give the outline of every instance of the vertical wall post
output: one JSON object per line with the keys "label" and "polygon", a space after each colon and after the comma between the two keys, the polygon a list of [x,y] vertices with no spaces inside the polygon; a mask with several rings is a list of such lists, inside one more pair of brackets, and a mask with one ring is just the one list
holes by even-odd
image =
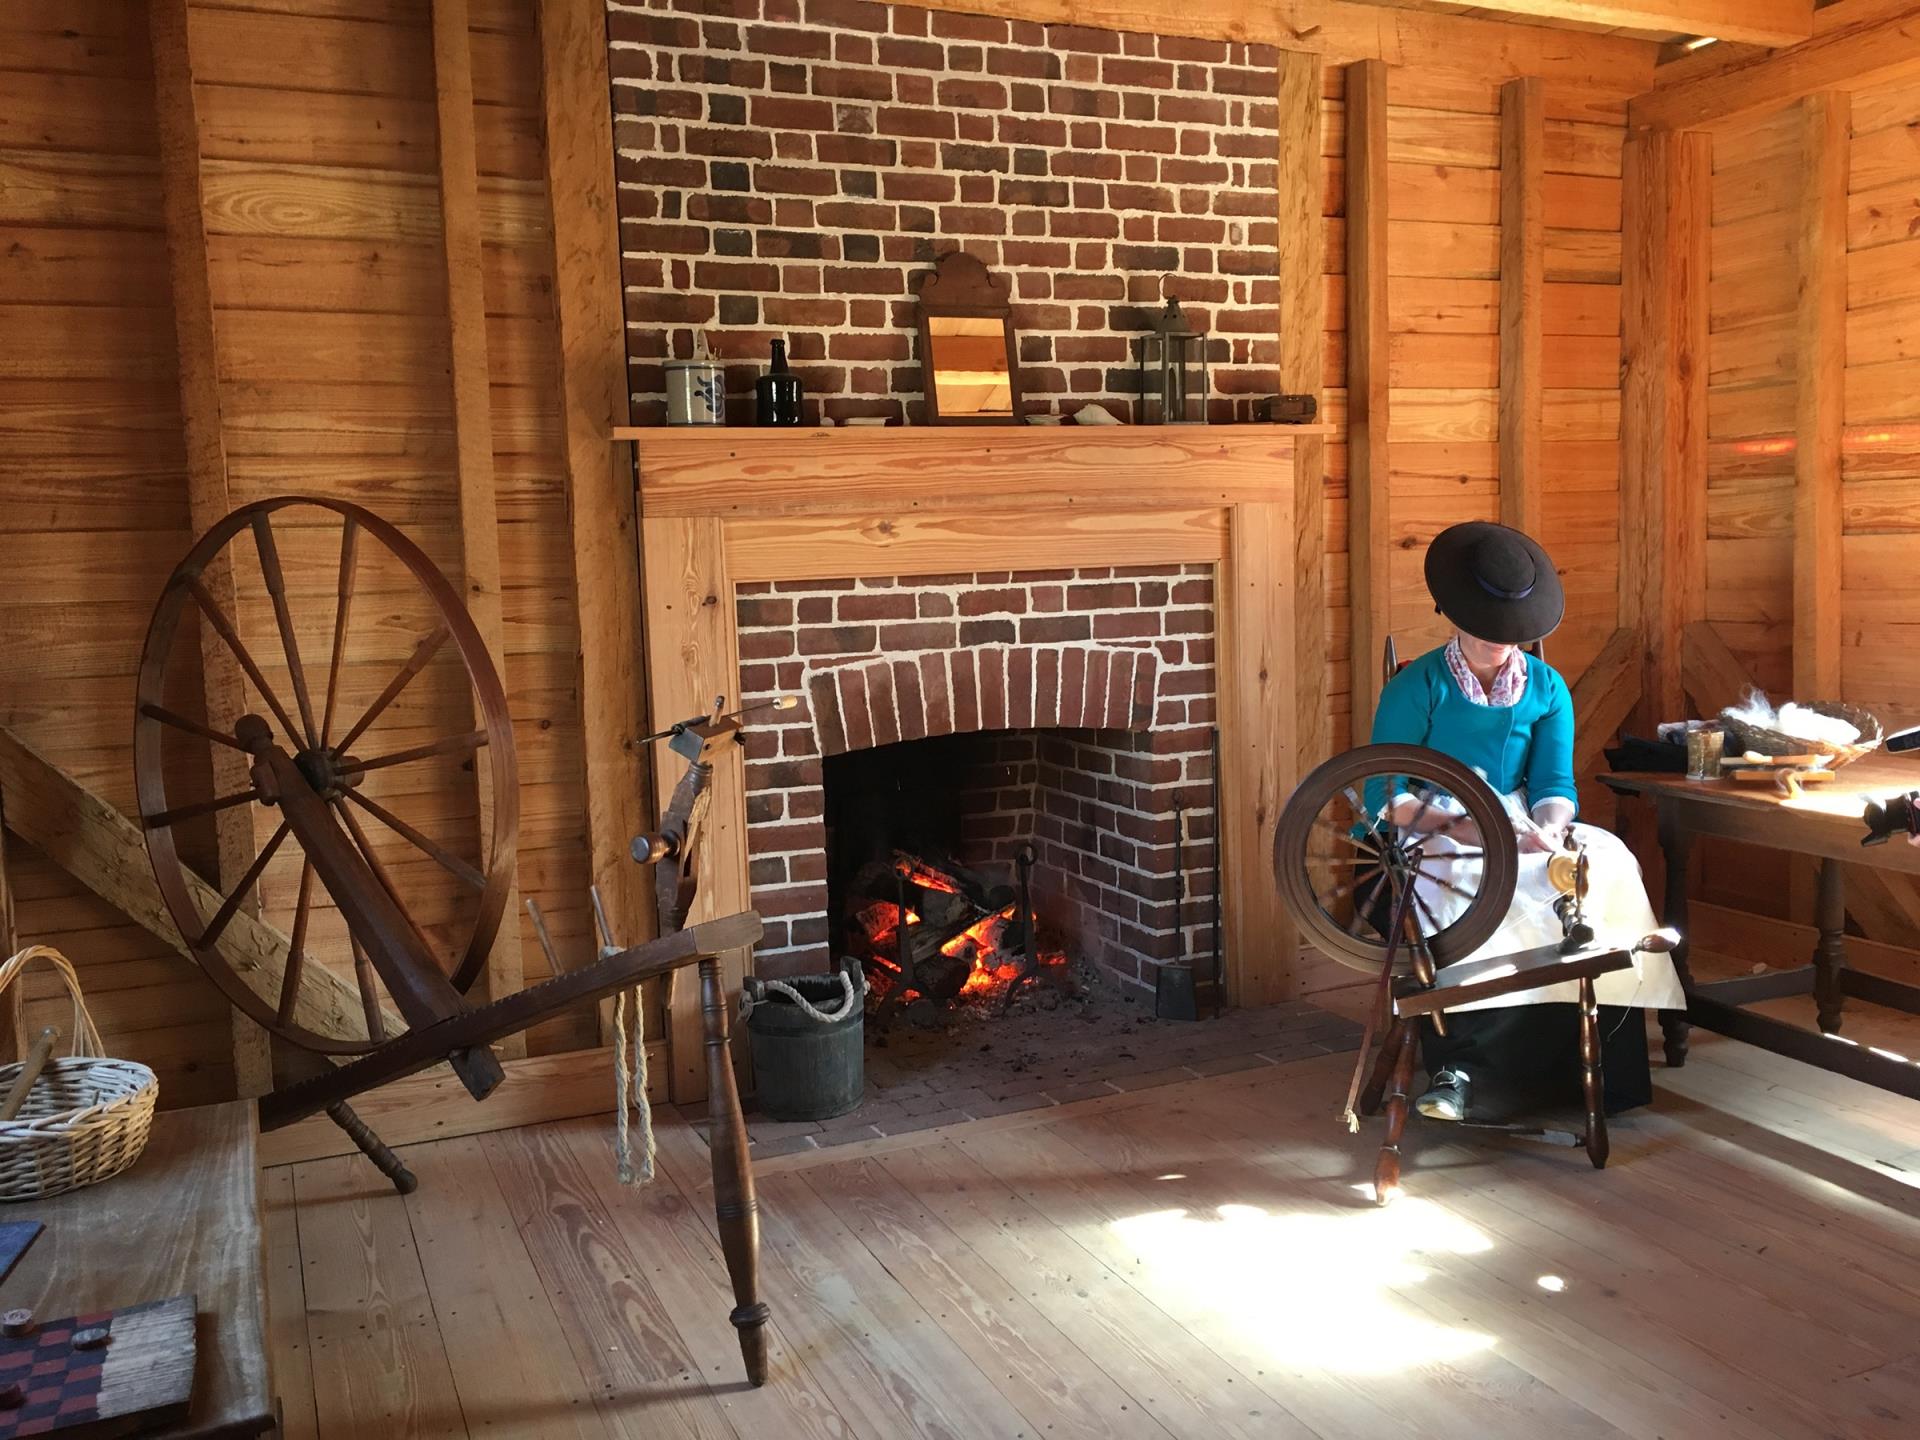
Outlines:
{"label": "vertical wall post", "polygon": [[1623,305],[1624,359],[1620,555],[1622,624],[1639,632],[1646,666],[1638,724],[1683,718],[1682,633],[1687,624],[1704,616],[1704,564],[1708,242],[1710,217],[1711,139],[1702,132],[1642,132],[1628,137],[1623,158]]}
{"label": "vertical wall post", "polygon": [[[613,443],[613,428],[629,419],[605,6],[602,0],[539,0],[539,17],[546,174],[553,230],[565,458],[580,637],[580,687],[591,871],[621,944],[640,943],[656,932],[647,874],[627,856],[629,841],[653,822],[647,759],[638,738],[647,733],[635,485],[625,445]],[[699,1058],[674,1055],[675,1101],[705,1094]],[[684,1000],[697,1017],[697,996]]]}
{"label": "vertical wall post", "polygon": [[[490,384],[467,0],[433,0],[431,9],[439,181],[449,337],[449,372],[452,394],[465,603],[499,672],[506,672],[491,415]],[[486,994],[494,1000],[516,992],[523,984],[520,894],[516,878],[505,899],[505,914],[486,964]],[[474,765],[479,832],[483,846],[493,833],[494,798],[487,765]],[[496,1042],[497,1051],[508,1058],[526,1054],[526,1036],[518,1033]]]}
{"label": "vertical wall post", "polygon": [[[1324,186],[1322,97],[1323,66],[1319,56],[1283,51],[1279,58],[1278,254],[1280,309],[1280,388],[1283,393],[1312,395],[1323,402],[1326,338],[1323,192]],[[1295,446],[1293,513],[1293,570],[1296,589],[1294,683],[1295,737],[1293,780],[1326,757],[1330,747],[1330,719],[1325,690],[1328,656],[1325,593],[1325,442],[1320,436],[1302,436]]]}
{"label": "vertical wall post", "polygon": [[1389,318],[1387,244],[1387,68],[1383,61],[1365,60],[1346,67],[1347,190],[1349,533],[1352,729],[1356,743],[1368,736],[1381,682],[1381,650],[1390,625]]}
{"label": "vertical wall post", "polygon": [[1543,520],[1544,477],[1541,470],[1544,259],[1544,84],[1532,77],[1507,81],[1501,91],[1500,325],[1499,404],[1500,508],[1502,522],[1538,538]]}
{"label": "vertical wall post", "polygon": [[1800,101],[1800,169],[1797,214],[1798,293],[1795,316],[1796,391],[1793,586],[1793,668],[1795,697],[1805,700],[1841,697],[1842,438],[1846,357],[1847,207],[1851,105],[1849,95],[1826,91]]}
{"label": "vertical wall post", "polygon": [[[211,288],[203,214],[198,125],[189,41],[188,0],[153,0],[148,8],[163,212],[178,357],[178,375],[187,467],[187,522],[196,536],[207,531],[231,510]],[[205,625],[199,627],[206,713],[212,724],[231,724],[246,708],[241,671],[234,656]],[[231,1011],[233,1061],[239,1095],[251,1099],[273,1088],[269,1034],[235,1007]],[[252,805],[223,810],[216,818],[217,864],[222,887],[237,884],[256,856]],[[211,755],[215,794],[250,789],[246,757],[216,745]],[[222,609],[238,623],[239,609],[231,566],[222,555],[201,577]],[[257,914],[257,899],[247,900],[248,912]]]}

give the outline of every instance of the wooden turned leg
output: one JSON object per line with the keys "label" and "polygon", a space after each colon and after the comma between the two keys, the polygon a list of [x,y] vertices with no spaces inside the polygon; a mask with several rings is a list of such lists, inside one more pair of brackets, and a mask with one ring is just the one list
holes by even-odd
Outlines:
{"label": "wooden turned leg", "polygon": [[[1659,834],[1665,860],[1665,897],[1662,923],[1675,929],[1682,937],[1670,956],[1683,990],[1690,993],[1693,984],[1688,963],[1689,946],[1687,923],[1687,875],[1691,836],[1666,806],[1661,806],[1659,822]],[[1660,1011],[1666,1065],[1671,1068],[1681,1068],[1686,1062],[1691,1028],[1685,1009]]]}
{"label": "wooden turned leg", "polygon": [[768,1307],[758,1299],[758,1215],[746,1130],[739,1101],[730,1051],[724,989],[717,959],[708,958],[699,962],[709,1093],[710,1144],[716,1215],[724,1257],[736,1302],[729,1318],[737,1330],[749,1383],[756,1387],[765,1383]]}
{"label": "wooden turned leg", "polygon": [[1819,932],[1813,957],[1817,1023],[1822,1033],[1837,1034],[1841,1027],[1844,999],[1842,973],[1846,966],[1845,909],[1843,874],[1840,862],[1829,858],[1822,862],[1818,877],[1815,922]]}
{"label": "wooden turned leg", "polygon": [[1358,1113],[1370,1117],[1379,1113],[1392,1070],[1397,1058],[1396,1029],[1389,1028],[1381,1043],[1370,1072],[1368,1081],[1358,1100]]}
{"label": "wooden turned leg", "polygon": [[1603,1073],[1597,999],[1591,977],[1580,980],[1579,989],[1579,1039],[1586,1117],[1585,1147],[1595,1169],[1604,1168],[1609,1154],[1609,1142],[1604,1108]]}
{"label": "wooden turned leg", "polygon": [[345,1100],[328,1105],[325,1112],[394,1186],[399,1195],[409,1195],[417,1189],[417,1178],[387,1145],[369,1128]]}
{"label": "wooden turned leg", "polygon": [[1401,1167],[1400,1142],[1404,1133],[1410,1110],[1409,1092],[1411,1085],[1414,1051],[1414,1027],[1410,1021],[1398,1019],[1389,1035],[1387,1046],[1395,1055],[1389,1090],[1385,1102],[1386,1132],[1376,1166],[1375,1179],[1376,1205],[1388,1205],[1399,1192]]}

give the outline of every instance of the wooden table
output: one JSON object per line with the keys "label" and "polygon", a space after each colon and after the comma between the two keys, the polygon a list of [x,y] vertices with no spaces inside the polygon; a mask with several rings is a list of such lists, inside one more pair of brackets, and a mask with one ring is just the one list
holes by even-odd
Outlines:
{"label": "wooden table", "polygon": [[25,1307],[47,1318],[162,1299],[189,1292],[197,1295],[197,1360],[191,1416],[185,1424],[154,1433],[175,1440],[234,1440],[272,1433],[275,1420],[265,1341],[263,1243],[256,1179],[257,1121],[250,1101],[158,1113],[147,1148],[134,1166],[114,1179],[48,1200],[0,1207],[0,1219],[41,1220],[47,1228],[0,1287],[0,1308]]}
{"label": "wooden table", "polygon": [[[1695,781],[1673,774],[1620,773],[1598,777],[1618,794],[1647,796],[1656,807],[1666,870],[1665,922],[1687,935],[1687,869],[1693,838],[1714,835],[1820,859],[1816,907],[1818,937],[1809,966],[1698,984],[1691,977],[1685,943],[1673,956],[1689,1000],[1687,1011],[1662,1011],[1667,1064],[1684,1065],[1689,1025],[1698,1025],[1774,1052],[1920,1100],[1920,1065],[1839,1039],[1845,1000],[1849,995],[1910,1013],[1920,1013],[1920,987],[1853,970],[1846,963],[1843,865],[1850,863],[1920,876],[1920,850],[1897,836],[1882,845],[1862,848],[1864,803],[1920,789],[1920,759],[1877,754],[1860,759],[1792,800],[1774,789],[1722,779]],[[1760,1001],[1805,994],[1816,996],[1818,1033],[1741,1008]]]}

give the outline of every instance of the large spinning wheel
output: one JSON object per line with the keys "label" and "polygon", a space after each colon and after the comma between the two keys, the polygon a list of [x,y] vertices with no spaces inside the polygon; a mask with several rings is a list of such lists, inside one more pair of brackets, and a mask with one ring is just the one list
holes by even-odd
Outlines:
{"label": "large spinning wheel", "polygon": [[[518,809],[513,739],[503,685],[455,589],[419,547],[367,510],[332,500],[282,496],[238,509],[207,532],[169,578],[151,624],[139,673],[135,755],[138,804],[160,892],[189,950],[235,1005],[286,1042],[277,1058],[292,1077],[259,1100],[260,1126],[270,1130],[324,1110],[404,1193],[415,1179],[348,1106],[348,1097],[445,1061],[477,1100],[505,1078],[492,1042],[684,966],[698,965],[709,1092],[716,1219],[736,1303],[731,1314],[751,1384],[765,1379],[767,1307],[757,1299],[757,1209],[730,1053],[719,954],[753,946],[763,927],[751,910],[691,925],[698,832],[716,760],[738,744],[739,717],[716,714],[682,722],[667,732],[690,765],[654,833],[634,840],[634,859],[657,867],[657,938],[623,948],[605,934],[599,958],[483,1004],[466,1000],[497,935],[516,863]],[[198,877],[208,859],[245,850],[253,859],[224,893]],[[207,672],[244,674],[226,708],[199,719]],[[471,824],[482,774],[493,806],[484,836]],[[240,597],[227,607],[208,577]]]}
{"label": "large spinning wheel", "polygon": [[[1474,771],[1438,751],[1415,745],[1368,745],[1343,753],[1320,765],[1303,780],[1284,809],[1277,827],[1274,856],[1276,883],[1295,920],[1323,954],[1374,977],[1391,956],[1395,973],[1433,982],[1432,967],[1465,958],[1498,930],[1513,897],[1519,865],[1511,821],[1498,797]],[[1403,929],[1391,948],[1387,939],[1395,913],[1403,914]],[[1430,897],[1447,892],[1449,916]]]}
{"label": "large spinning wheel", "polygon": [[[481,637],[456,592],[428,557],[397,529],[361,507],[333,500],[287,497],[254,503],[233,512],[202,537],[171,575],[151,622],[139,674],[135,750],[138,803],[160,890],[197,961],[233,1003],[266,1029],[311,1052],[368,1053],[406,1028],[444,1018],[448,996],[468,991],[485,966],[513,880],[519,823],[515,755],[505,692]],[[284,924],[291,943],[281,985],[269,993],[218,944],[270,871],[309,794],[289,795],[277,768],[288,762],[337,823],[338,844],[297,843],[299,866],[284,865],[270,918]],[[485,765],[493,812],[477,853],[431,834],[445,799],[407,782],[408,767],[443,778],[449,766]],[[258,857],[224,896],[199,882],[181,855],[210,817],[241,808]],[[238,713],[191,718],[171,706],[215,646],[225,648],[249,683]],[[388,639],[396,616],[413,619],[425,632],[386,645],[404,651],[377,692],[345,665],[354,624]],[[414,913],[395,878],[394,849],[409,846],[450,877],[431,921]],[[259,580],[271,606],[259,606],[252,646],[205,581],[220,569]],[[324,593],[291,594],[281,563],[282,536],[305,552],[338,553]],[[356,922],[400,931],[436,962],[436,976],[395,973]],[[325,936],[313,923],[314,905],[339,896],[344,864],[356,854],[378,881],[380,895],[337,901],[342,920]],[[359,1015],[346,1015],[321,969],[330,957],[359,987]],[[431,666],[435,707],[399,705]],[[363,571],[375,579],[373,602],[354,614]],[[421,720],[458,715],[460,728],[434,734]],[[269,607],[275,644],[259,644]]]}

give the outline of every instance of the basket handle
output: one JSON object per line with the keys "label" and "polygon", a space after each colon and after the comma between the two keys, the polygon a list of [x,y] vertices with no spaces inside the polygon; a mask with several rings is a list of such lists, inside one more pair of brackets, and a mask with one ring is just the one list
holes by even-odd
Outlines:
{"label": "basket handle", "polygon": [[22,972],[36,960],[45,960],[57,970],[73,1002],[73,1019],[69,1029],[70,1055],[76,1058],[102,1058],[104,1053],[101,1037],[85,1003],[73,964],[60,952],[51,946],[30,945],[14,954],[0,966],[0,996],[4,994]]}

